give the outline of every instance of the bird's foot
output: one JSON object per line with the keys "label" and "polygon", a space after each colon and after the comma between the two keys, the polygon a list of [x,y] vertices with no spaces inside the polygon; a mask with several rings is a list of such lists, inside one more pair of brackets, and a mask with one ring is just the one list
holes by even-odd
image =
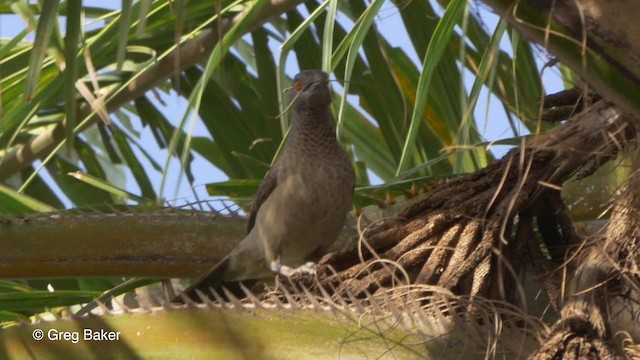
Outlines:
{"label": "bird's foot", "polygon": [[273,261],[270,265],[272,271],[276,272],[285,276],[290,277],[294,275],[308,275],[315,276],[317,272],[317,264],[312,262],[308,262],[298,267],[294,268],[284,265],[280,264],[279,262]]}

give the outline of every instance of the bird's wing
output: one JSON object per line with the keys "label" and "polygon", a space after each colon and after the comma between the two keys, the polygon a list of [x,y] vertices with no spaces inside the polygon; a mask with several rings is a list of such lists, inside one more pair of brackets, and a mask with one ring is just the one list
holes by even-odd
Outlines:
{"label": "bird's wing", "polygon": [[277,167],[275,166],[267,172],[267,173],[257,192],[256,197],[252,205],[247,226],[247,234],[251,231],[255,224],[256,219],[258,211],[262,205],[267,199],[276,187],[277,183]]}
{"label": "bird's wing", "polygon": [[[229,265],[230,254],[222,259],[213,267],[199,278],[193,282],[191,286],[184,291],[185,295],[195,302],[201,302],[196,290],[201,291],[206,294],[209,293],[209,288],[218,292],[223,284],[224,273]],[[261,206],[273,191],[277,184],[277,169],[275,165],[268,172],[260,186],[250,212],[247,232],[249,233],[255,224],[257,213]],[[176,303],[184,303],[183,299],[179,296],[172,300]]]}

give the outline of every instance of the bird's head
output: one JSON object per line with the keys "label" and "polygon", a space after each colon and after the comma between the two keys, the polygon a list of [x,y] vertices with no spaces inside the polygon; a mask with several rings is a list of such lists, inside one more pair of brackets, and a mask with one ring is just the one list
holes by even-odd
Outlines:
{"label": "bird's head", "polygon": [[301,72],[294,77],[292,86],[290,92],[295,110],[312,110],[325,108],[331,104],[331,93],[328,84],[328,75],[324,72],[317,70],[306,70]]}

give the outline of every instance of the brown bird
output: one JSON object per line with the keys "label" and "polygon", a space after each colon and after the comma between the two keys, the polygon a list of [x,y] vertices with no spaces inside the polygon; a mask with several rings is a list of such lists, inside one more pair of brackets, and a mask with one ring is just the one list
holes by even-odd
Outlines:
{"label": "brown bird", "polygon": [[224,282],[263,278],[275,272],[288,276],[296,272],[315,273],[315,265],[307,261],[313,256],[324,254],[334,242],[345,223],[346,215],[351,207],[355,178],[354,170],[350,161],[337,141],[335,129],[330,109],[331,97],[327,74],[317,70],[308,70],[295,75],[291,91],[293,114],[289,138],[281,156],[267,174],[258,191],[249,216],[248,234],[228,255],[190,286],[184,293],[194,301],[200,301],[196,289],[208,294],[211,288],[218,291]]}

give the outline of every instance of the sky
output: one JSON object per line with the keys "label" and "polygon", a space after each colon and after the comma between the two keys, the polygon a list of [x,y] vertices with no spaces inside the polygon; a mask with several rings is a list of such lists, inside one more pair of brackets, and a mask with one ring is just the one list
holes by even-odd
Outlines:
{"label": "sky", "polygon": [[[227,180],[225,174],[215,168],[196,153],[192,168],[196,179],[192,187],[185,178],[180,178],[181,172],[178,160],[171,160],[164,197],[169,203],[177,206],[185,202],[208,198],[204,184]],[[488,142],[512,136],[502,105],[494,96],[488,96],[488,90],[483,89],[474,113],[479,131]],[[420,67],[421,61],[411,45],[403,26],[398,9],[388,1],[379,13],[376,23],[380,31],[388,35],[388,39],[393,46],[399,46],[408,51],[413,61]],[[181,119],[187,107],[187,100],[173,93],[160,101],[153,96],[147,96],[168,118],[176,123]],[[0,20],[0,38],[10,38],[22,30],[25,26],[24,22],[16,16],[1,15]],[[158,148],[150,131],[145,128],[140,133],[142,144],[149,149],[150,153],[156,155],[159,163],[164,164],[168,152]],[[557,73],[546,71],[542,77],[547,93],[551,93],[562,89],[562,84]],[[481,16],[487,28],[494,29],[499,18],[486,9],[480,9]],[[137,194],[138,188],[132,176],[128,171],[123,179],[109,179],[117,184],[122,181],[126,182],[127,190]],[[193,136],[210,136],[200,121],[197,118],[193,125]],[[299,70],[291,54],[287,60],[286,72],[294,75]],[[84,4],[105,7],[105,3],[117,8],[121,2],[108,2],[93,0],[85,0]],[[503,155],[510,148],[502,146],[490,148],[496,157]],[[475,78],[468,71],[465,77],[465,84],[469,91]],[[154,170],[150,172],[154,175],[151,180],[159,189],[160,177]],[[280,50],[276,44],[272,44],[272,50],[276,59],[280,57]],[[504,38],[501,46],[504,50],[509,51],[508,39]],[[54,184],[49,175],[44,171],[43,176],[47,183]],[[373,182],[381,182],[377,177],[371,176]],[[546,63],[546,59],[540,58],[538,64]],[[71,204],[66,200],[66,206]],[[150,164],[145,164],[148,169]]]}

